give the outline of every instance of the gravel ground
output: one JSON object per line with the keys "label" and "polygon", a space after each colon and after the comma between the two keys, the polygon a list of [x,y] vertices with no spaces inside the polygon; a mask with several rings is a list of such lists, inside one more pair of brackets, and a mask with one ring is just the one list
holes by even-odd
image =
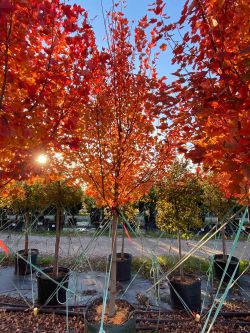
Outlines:
{"label": "gravel ground", "polygon": [[[78,234],[80,236],[62,236],[60,243],[60,256],[63,257],[75,256],[85,252],[89,256],[98,257],[102,257],[110,253],[111,245],[111,241],[108,237],[102,236],[95,240],[93,240],[91,236]],[[178,255],[178,245],[176,239],[162,239],[158,240],[157,238],[144,237],[143,239],[138,238],[134,238],[130,240],[125,239],[125,250],[129,248],[129,252],[138,257],[152,257],[152,250],[155,255]],[[53,255],[54,251],[55,237],[53,236],[32,235],[30,238],[30,248],[37,248],[41,254]],[[0,232],[0,240],[4,241],[13,251],[23,249],[24,243],[24,235],[11,234]],[[216,242],[212,239],[194,253],[195,256],[206,258],[216,253],[221,253],[222,250],[221,241]],[[239,241],[234,255],[239,258],[250,260],[250,243],[246,241]],[[190,251],[198,242],[194,240],[182,241],[182,250],[184,254]],[[227,241],[227,250],[230,251],[233,241]],[[118,249],[120,248],[122,239],[118,238]]]}

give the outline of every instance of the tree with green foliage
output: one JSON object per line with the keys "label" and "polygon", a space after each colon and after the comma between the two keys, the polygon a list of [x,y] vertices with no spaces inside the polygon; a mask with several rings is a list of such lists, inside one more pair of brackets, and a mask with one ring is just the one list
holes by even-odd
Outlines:
{"label": "tree with green foliage", "polygon": [[155,222],[156,223],[155,219],[156,215],[156,207],[158,199],[158,191],[156,186],[155,186],[150,189],[149,193],[145,195],[142,199],[139,204],[143,207],[143,213],[148,212],[147,218],[148,216],[148,221],[145,220],[145,215],[144,218],[146,232],[150,227],[150,229],[154,229],[156,226]]}
{"label": "tree with green foliage", "polygon": [[[203,192],[203,204],[206,210],[214,214],[218,217],[218,221],[221,222],[227,218],[231,209],[235,203],[233,197],[226,197],[218,184],[215,183],[213,177],[209,177],[202,182]],[[226,253],[225,230],[224,226],[221,231],[222,237],[223,258],[226,259]]]}
{"label": "tree with green foliage", "polygon": [[28,235],[30,224],[31,214],[36,211],[40,211],[44,206],[43,195],[43,186],[38,182],[31,184],[27,182],[17,182],[12,183],[4,189],[4,194],[1,198],[1,205],[6,207],[10,209],[17,214],[22,214],[24,217],[25,227],[24,231],[25,235],[25,241],[24,254],[28,254],[28,248],[29,242]]}
{"label": "tree with green foliage", "polygon": [[83,205],[87,212],[90,214],[93,209],[96,208],[96,204],[95,200],[91,197],[85,194],[83,194]]}
{"label": "tree with green foliage", "polygon": [[[202,196],[202,192],[199,180],[197,176],[189,171],[187,167],[187,163],[183,162],[175,161],[170,170],[168,175],[161,184],[158,190],[159,199],[157,203],[157,219],[156,217],[157,226],[162,230],[168,232],[177,232],[178,238],[179,258],[182,259],[181,239],[182,235],[191,227],[197,227],[201,225],[200,209]],[[182,267],[180,265],[180,275],[182,279],[184,275]]]}
{"label": "tree with green foliage", "polygon": [[71,209],[77,205],[82,199],[83,194],[82,189],[78,186],[71,186],[66,183],[67,182],[62,180],[58,180],[53,182],[45,184],[45,192],[44,199],[46,204],[52,206],[56,209],[56,231],[55,252],[53,268],[53,276],[58,278],[58,271],[59,249],[61,232],[62,218],[63,211],[66,209]]}

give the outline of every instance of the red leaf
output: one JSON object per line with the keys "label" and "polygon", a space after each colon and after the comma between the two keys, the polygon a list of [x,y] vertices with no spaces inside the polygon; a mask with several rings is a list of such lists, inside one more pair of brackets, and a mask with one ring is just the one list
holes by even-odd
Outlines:
{"label": "red leaf", "polygon": [[167,49],[167,46],[164,42],[160,47],[161,50],[164,51]]}
{"label": "red leaf", "polygon": [[10,2],[9,0],[0,0],[0,15],[4,13],[9,13],[13,11],[14,11],[14,7]]}

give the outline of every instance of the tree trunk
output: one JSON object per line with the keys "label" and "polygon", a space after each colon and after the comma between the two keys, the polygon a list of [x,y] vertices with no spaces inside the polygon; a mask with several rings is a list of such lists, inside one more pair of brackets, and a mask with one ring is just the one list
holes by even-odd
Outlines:
{"label": "tree trunk", "polygon": [[25,255],[28,255],[29,239],[28,234],[28,230],[30,219],[30,217],[29,212],[25,212],[24,216],[25,224],[25,236],[24,251]]}
{"label": "tree trunk", "polygon": [[60,226],[61,218],[61,210],[58,206],[56,209],[56,233],[55,250],[55,255],[53,269],[53,277],[57,278],[58,276],[58,268],[59,252],[60,238],[61,230]]}
{"label": "tree trunk", "polygon": [[124,250],[125,236],[125,226],[123,223],[122,227],[123,225],[122,238],[121,253],[121,260],[125,259],[124,258]]}
{"label": "tree trunk", "polygon": [[116,275],[117,257],[117,234],[118,214],[116,208],[113,210],[112,229],[112,241],[111,262],[111,268],[110,287],[109,285],[110,292],[108,314],[110,317],[114,315],[116,311],[115,307],[116,289],[116,283],[117,279]]}
{"label": "tree trunk", "polygon": [[221,230],[222,244],[223,256],[223,260],[226,260],[226,253],[227,255],[226,246],[225,232],[225,228],[224,226]]}
{"label": "tree trunk", "polygon": [[[179,257],[180,261],[182,259],[182,255],[181,242],[181,234],[179,230],[178,233],[178,245]],[[184,276],[182,264],[179,267],[179,272],[181,279],[182,281],[184,277]]]}

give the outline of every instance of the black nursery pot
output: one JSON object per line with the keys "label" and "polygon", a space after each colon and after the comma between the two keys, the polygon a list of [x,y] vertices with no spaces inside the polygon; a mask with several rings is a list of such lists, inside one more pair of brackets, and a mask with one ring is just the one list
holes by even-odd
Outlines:
{"label": "black nursery pot", "polygon": [[[123,302],[124,306],[128,306],[131,310],[130,315],[127,321],[120,325],[104,324],[104,329],[105,333],[136,333],[136,317],[135,315],[133,306],[125,300],[117,300],[116,303]],[[100,327],[100,323],[94,322],[93,321],[93,310],[96,305],[102,304],[103,301],[102,298],[98,298],[92,302],[87,308],[85,314],[84,333],[99,333]]]}
{"label": "black nursery pot", "polygon": [[[66,301],[66,292],[65,288],[67,289],[68,288],[69,278],[69,269],[64,267],[59,267],[58,272],[59,270],[59,274],[58,278],[56,278],[52,277],[53,267],[50,267],[43,269],[43,272],[50,276],[51,276],[52,279],[56,281],[56,282],[52,281],[46,276],[39,272],[37,274],[38,301],[39,304],[54,305],[56,305],[60,303],[65,303]],[[64,287],[64,288],[61,288],[57,283],[55,282],[61,283]],[[54,295],[49,302],[46,301],[50,298],[53,293]]]}
{"label": "black nursery pot", "polygon": [[[226,258],[223,258],[223,254],[215,254],[213,258],[214,262],[213,263],[214,268],[214,272],[217,278],[221,279],[223,275],[224,270],[225,270],[228,257],[228,255],[226,255]],[[225,275],[224,280],[225,282],[229,281],[233,274],[236,268],[236,270],[234,277],[234,280],[238,278],[239,274],[239,259],[233,256],[232,256]]]}
{"label": "black nursery pot", "polygon": [[178,277],[172,277],[169,284],[171,301],[173,307],[177,309],[184,309],[184,306],[182,302],[179,297],[180,296],[181,297],[183,301],[191,311],[200,311],[201,307],[201,281],[199,278],[195,278],[191,276],[184,276],[184,280],[183,281]]}
{"label": "black nursery pot", "polygon": [[29,262],[27,262],[23,259],[17,255],[15,257],[15,274],[20,275],[27,275],[34,271],[34,270],[30,265],[30,261],[32,265],[36,265],[38,253],[39,253],[38,249],[30,249],[28,252],[28,256],[26,253],[25,255],[25,250],[22,250],[18,251],[18,255],[19,254],[27,260]]}
{"label": "black nursery pot", "polygon": [[[132,259],[132,255],[128,253],[124,253],[124,257],[123,259],[121,253],[117,253],[117,268],[116,272],[117,278],[116,276],[117,281],[122,282],[131,280],[131,271]],[[111,255],[109,255],[109,262],[111,258]]]}

